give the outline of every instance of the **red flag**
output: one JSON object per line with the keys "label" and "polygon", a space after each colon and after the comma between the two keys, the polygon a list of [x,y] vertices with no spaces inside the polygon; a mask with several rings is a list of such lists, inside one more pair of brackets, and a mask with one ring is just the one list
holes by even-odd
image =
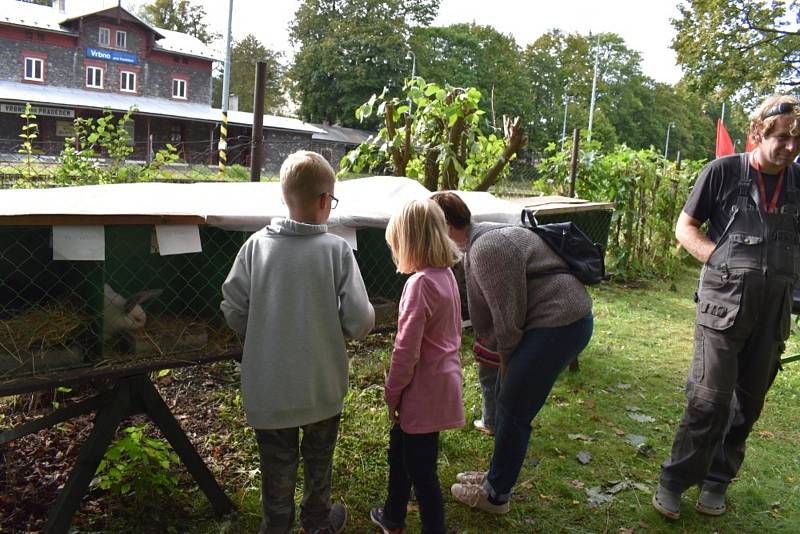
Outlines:
{"label": "red flag", "polygon": [[746,137],[746,143],[745,152],[752,152],[755,148],[755,144],[752,142],[750,133],[748,130]]}
{"label": "red flag", "polygon": [[718,118],[716,136],[716,158],[734,153],[735,152],[732,141],[721,119]]}

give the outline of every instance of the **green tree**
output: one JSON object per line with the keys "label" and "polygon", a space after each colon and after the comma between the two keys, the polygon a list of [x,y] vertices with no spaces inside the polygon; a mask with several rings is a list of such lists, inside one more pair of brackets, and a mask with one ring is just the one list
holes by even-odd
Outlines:
{"label": "green tree", "polygon": [[154,0],[153,2],[142,6],[139,14],[147,22],[158,28],[161,28],[191,35],[204,43],[209,44],[221,36],[211,31],[205,21],[207,17],[204,6],[193,4],[187,0]]}
{"label": "green tree", "polygon": [[672,21],[677,32],[671,47],[677,52],[677,61],[683,67],[686,78],[693,88],[702,94],[716,94],[720,100],[733,97],[752,104],[766,93],[795,90],[800,84],[800,32],[797,25],[800,20],[800,2],[796,0],[688,0],[679,6],[681,17]]}
{"label": "green tree", "polygon": [[635,149],[659,148],[663,154],[667,127],[671,123],[675,124],[670,133],[670,157],[674,159],[677,149],[686,157],[702,159],[714,154],[714,121],[719,114],[719,106],[687,90],[684,84],[673,86],[656,82],[641,73],[640,54],[626,47],[623,40],[615,34],[601,34],[592,39],[579,34],[565,34],[558,30],[551,30],[529,45],[523,53],[523,61],[527,74],[530,102],[534,104],[529,133],[532,149],[539,155],[552,140],[560,141],[564,120],[565,102],[567,107],[566,141],[570,141],[573,128],[587,128],[594,63],[593,45],[599,42],[599,65],[596,106],[593,118],[592,139],[601,141],[601,149],[608,151],[619,143]]}
{"label": "green tree", "polygon": [[409,41],[410,48],[416,55],[417,74],[429,81],[442,85],[447,84],[458,87],[475,87],[481,92],[483,104],[487,109],[486,122],[496,131],[502,130],[502,115],[528,117],[533,113],[524,87],[525,72],[521,59],[521,51],[513,37],[507,36],[488,26],[472,24],[457,24],[446,27],[423,27],[415,28]]}
{"label": "green tree", "polygon": [[[380,95],[374,95],[356,111],[357,116],[361,121],[376,115],[383,120],[384,126],[379,132],[376,139],[371,138],[345,156],[341,163],[342,173],[359,172],[389,167],[396,176],[406,176],[419,179],[429,190],[446,189],[467,189],[485,191],[503,177],[508,163],[527,142],[519,118],[513,119],[503,116],[503,138],[494,133],[484,135],[479,127],[484,111],[480,109],[481,93],[475,88],[459,88],[428,83],[420,77],[415,77],[406,84],[404,97],[388,97],[386,90]],[[414,107],[413,112],[409,113],[409,99]]]}
{"label": "green tree", "polygon": [[641,74],[639,54],[625,46],[624,41],[617,34],[599,34],[592,39],[579,34],[565,34],[558,30],[551,30],[529,45],[523,54],[523,63],[526,69],[530,100],[533,104],[534,112],[530,122],[531,128],[530,135],[533,148],[540,152],[550,140],[560,138],[563,121],[565,101],[568,107],[568,131],[588,125],[595,52],[600,56],[592,136],[606,146],[612,146],[630,136],[638,135],[633,126],[642,109],[640,98],[642,92],[646,93],[651,80]]}
{"label": "green tree", "polygon": [[408,2],[400,0],[305,0],[298,9],[289,36],[299,48],[289,72],[292,96],[299,105],[298,112],[303,119],[318,122],[325,120],[347,126],[358,126],[353,112],[373,94],[386,87],[393,93],[399,92],[408,73],[409,62],[405,59],[407,47],[406,43],[412,27],[419,24],[429,24],[438,9],[439,0],[415,0]]}
{"label": "green tree", "polygon": [[[252,34],[248,34],[241,40],[235,42],[232,47],[231,54],[231,66],[230,93],[239,95],[239,110],[252,112],[254,103],[255,73],[255,65],[257,61],[264,61],[266,65],[266,74],[264,108],[264,113],[276,113],[286,104],[285,83],[285,68],[281,62],[283,53],[273,51],[267,48]],[[213,97],[213,104],[219,106],[221,101],[222,77],[214,78]]]}

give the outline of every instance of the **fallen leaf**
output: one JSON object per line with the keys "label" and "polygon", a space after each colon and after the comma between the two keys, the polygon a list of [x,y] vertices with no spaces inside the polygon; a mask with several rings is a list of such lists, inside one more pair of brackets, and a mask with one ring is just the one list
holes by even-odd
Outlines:
{"label": "fallen leaf", "polygon": [[651,423],[656,421],[653,417],[643,414],[635,412],[628,412],[628,417],[638,422],[645,423]]}
{"label": "fallen leaf", "polygon": [[627,434],[626,441],[631,444],[638,447],[640,445],[645,443],[647,439],[645,436],[638,435],[634,434]]}
{"label": "fallen leaf", "polygon": [[605,491],[610,494],[615,494],[621,491],[630,487],[630,483],[627,481],[622,481],[615,484]]}
{"label": "fallen leaf", "polygon": [[655,457],[655,452],[652,446],[648,444],[644,443],[638,446],[637,449],[638,454],[648,458],[652,458]]}
{"label": "fallen leaf", "polygon": [[587,497],[588,495],[587,501],[590,507],[594,507],[613,501],[614,497],[613,496],[603,492],[599,486],[598,486],[587,489],[586,491]]}
{"label": "fallen leaf", "polygon": [[591,462],[592,456],[589,452],[585,451],[579,451],[576,457],[579,462],[583,465],[586,465]]}
{"label": "fallen leaf", "polygon": [[576,479],[572,480],[569,484],[578,489],[583,489],[585,486],[584,482],[580,480]]}
{"label": "fallen leaf", "polygon": [[642,410],[637,406],[633,405],[632,405],[626,405],[625,408],[627,411],[634,412],[638,412]]}
{"label": "fallen leaf", "polygon": [[617,383],[617,388],[626,390],[631,388],[631,385],[626,383],[619,383],[618,385]]}
{"label": "fallen leaf", "polygon": [[568,434],[569,439],[574,440],[589,441],[593,441],[593,439],[591,436],[584,434]]}

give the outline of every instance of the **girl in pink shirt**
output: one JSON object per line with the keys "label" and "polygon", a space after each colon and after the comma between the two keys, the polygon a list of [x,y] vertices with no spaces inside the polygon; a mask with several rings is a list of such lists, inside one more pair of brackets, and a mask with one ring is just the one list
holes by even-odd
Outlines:
{"label": "girl in pink shirt", "polygon": [[392,426],[389,443],[389,470],[388,493],[384,506],[371,509],[371,520],[386,533],[405,533],[406,510],[412,485],[419,505],[423,534],[445,533],[444,508],[437,472],[438,444],[438,431],[463,427],[462,376],[459,352],[461,341],[461,310],[457,284],[450,268],[460,260],[460,251],[448,236],[443,212],[435,202],[414,200],[407,204],[390,219],[385,235],[400,273],[413,273],[404,286],[399,307],[398,330],[384,393]]}

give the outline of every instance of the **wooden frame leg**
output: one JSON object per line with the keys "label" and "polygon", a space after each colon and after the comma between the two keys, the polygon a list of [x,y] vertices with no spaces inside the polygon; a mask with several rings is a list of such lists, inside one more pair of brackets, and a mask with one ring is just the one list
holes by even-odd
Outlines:
{"label": "wooden frame leg", "polygon": [[66,484],[49,510],[47,523],[42,531],[46,534],[67,533],[73,516],[77,510],[112,439],[120,422],[129,414],[131,403],[130,383],[122,381],[115,386],[111,402],[99,410],[95,419],[92,431],[87,441],[82,447]]}
{"label": "wooden frame leg", "polygon": [[214,477],[197,452],[150,380],[146,376],[136,377],[139,392],[147,414],[161,430],[165,437],[209,500],[216,513],[221,516],[233,510],[233,504],[220,487]]}

